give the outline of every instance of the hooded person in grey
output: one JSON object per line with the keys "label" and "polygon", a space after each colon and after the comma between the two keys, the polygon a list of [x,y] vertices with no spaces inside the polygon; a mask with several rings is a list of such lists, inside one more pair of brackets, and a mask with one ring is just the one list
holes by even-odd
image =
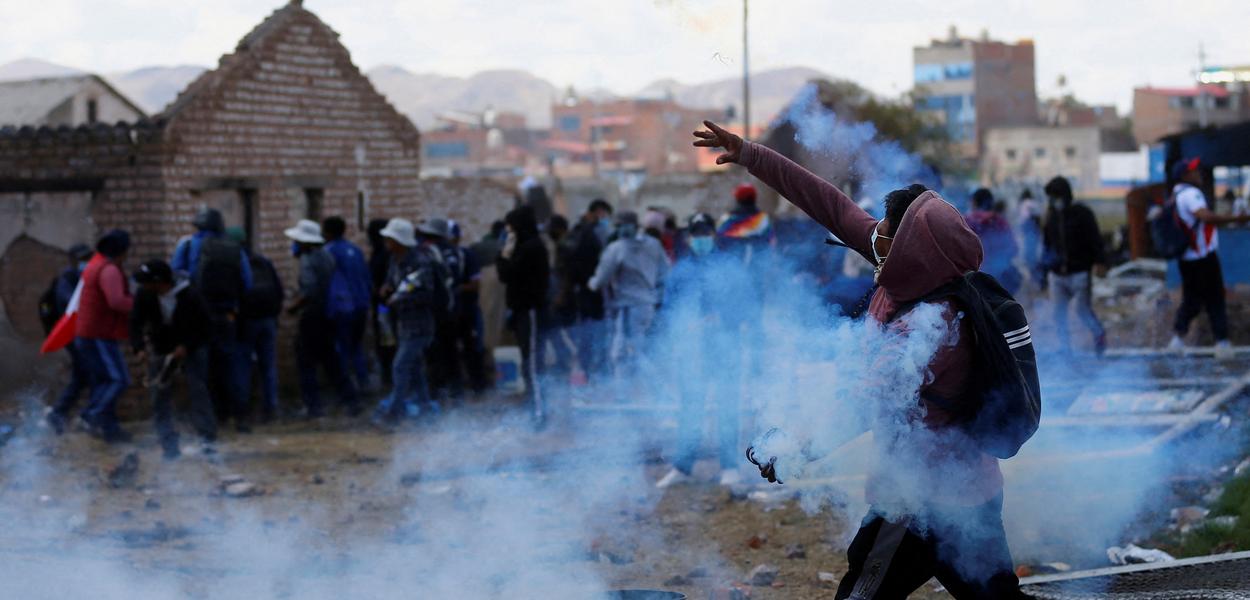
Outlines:
{"label": "hooded person in grey", "polygon": [[660,242],[639,229],[637,214],[622,210],[616,217],[617,239],[607,246],[588,285],[591,290],[603,293],[612,329],[610,357],[618,377],[635,364],[641,352],[644,338],[654,320],[656,309],[662,301],[662,290],[670,265],[664,249]]}

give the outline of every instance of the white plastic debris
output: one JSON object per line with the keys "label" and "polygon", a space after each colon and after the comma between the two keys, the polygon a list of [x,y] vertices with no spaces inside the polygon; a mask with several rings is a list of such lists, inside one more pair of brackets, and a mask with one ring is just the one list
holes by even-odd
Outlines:
{"label": "white plastic debris", "polygon": [[1162,550],[1142,548],[1130,543],[1123,547],[1114,546],[1107,549],[1107,556],[1111,563],[1118,565],[1138,564],[1175,561],[1174,557]]}

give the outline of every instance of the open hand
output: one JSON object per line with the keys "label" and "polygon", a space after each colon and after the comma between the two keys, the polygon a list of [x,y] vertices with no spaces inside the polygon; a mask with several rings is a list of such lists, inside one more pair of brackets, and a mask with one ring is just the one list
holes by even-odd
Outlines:
{"label": "open hand", "polygon": [[692,143],[695,147],[723,148],[724,152],[717,157],[716,164],[734,163],[738,162],[743,144],[741,137],[725,130],[712,122],[704,120],[703,124],[708,128],[704,131],[696,131],[692,134],[698,139]]}

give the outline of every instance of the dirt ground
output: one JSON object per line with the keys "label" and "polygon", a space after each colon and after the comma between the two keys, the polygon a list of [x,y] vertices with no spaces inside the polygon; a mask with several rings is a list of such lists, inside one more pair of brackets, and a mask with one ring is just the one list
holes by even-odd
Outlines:
{"label": "dirt ground", "polygon": [[[238,578],[238,588],[276,597],[300,597],[297,580],[310,569],[330,583],[369,561],[368,553],[436,556],[452,567],[487,560],[473,555],[489,552],[491,542],[456,538],[457,523],[489,522],[499,516],[498,497],[483,496],[489,482],[524,482],[537,492],[517,503],[530,504],[520,515],[532,522],[539,539],[520,539],[520,546],[554,565],[589,569],[606,587],[678,590],[698,599],[743,580],[755,566],[766,563],[780,568],[772,585],[742,586],[756,599],[830,598],[835,584],[820,581],[818,573],[843,574],[847,525],[827,510],[810,516],[790,501],[769,505],[745,497],[750,491],[771,489],[763,482],[732,490],[710,483],[681,484],[660,493],[650,485],[665,472],[657,446],[640,460],[596,460],[586,485],[627,485],[592,503],[594,521],[568,515],[559,495],[577,490],[551,482],[576,483],[582,474],[562,461],[585,451],[586,438],[573,439],[557,426],[542,434],[532,433],[498,403],[462,409],[447,427],[436,423],[384,434],[358,421],[341,418],[258,427],[252,435],[225,433],[216,455],[200,455],[184,434],[187,455],[176,461],[163,461],[149,422],[129,423],[137,434],[135,444],[108,446],[77,431],[58,437],[29,420],[0,452],[0,522],[7,523],[0,538],[1,589],[37,598],[41,589],[65,598],[97,588],[97,570],[106,568],[123,591],[135,581],[160,581],[184,597],[214,597]],[[257,495],[235,498],[223,492],[223,480],[253,484]],[[457,449],[423,462],[420,452],[445,444]],[[479,432],[470,442],[442,438],[465,431],[470,424]],[[293,552],[298,555],[269,566],[267,552]],[[116,470],[131,453],[139,460],[134,471]],[[948,598],[927,585],[914,598]],[[36,586],[45,569],[57,573],[55,581]],[[498,568],[482,563],[483,572],[502,578]],[[493,531],[487,527],[463,535],[476,538]],[[695,473],[715,472],[713,465],[700,465]],[[501,533],[500,544],[514,544]],[[259,576],[264,584],[246,583]]]}

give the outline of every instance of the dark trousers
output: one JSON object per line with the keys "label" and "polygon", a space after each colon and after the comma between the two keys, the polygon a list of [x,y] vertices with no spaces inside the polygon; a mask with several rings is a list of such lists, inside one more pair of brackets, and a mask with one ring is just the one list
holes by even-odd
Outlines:
{"label": "dark trousers", "polygon": [[261,389],[262,407],[267,415],[274,416],[277,412],[277,389],[276,346],[277,324],[276,318],[247,318],[241,323],[240,334],[238,372],[241,387],[249,405],[253,369],[257,372]]}
{"label": "dark trousers", "polygon": [[88,372],[91,389],[90,402],[83,415],[90,424],[101,429],[107,436],[120,430],[115,409],[117,401],[131,383],[128,368],[117,340],[78,338],[75,342]]}
{"label": "dark trousers", "polygon": [[355,313],[338,315],[329,318],[333,323],[335,338],[335,345],[343,363],[342,367],[348,374],[356,377],[356,383],[362,387],[368,382],[368,367],[362,344],[363,339],[368,320],[368,311],[363,310]]}
{"label": "dark trousers", "polygon": [[569,326],[575,346],[579,363],[588,378],[600,377],[606,375],[608,367],[609,331],[603,299],[599,292],[583,289],[575,293],[576,309],[575,322]]}
{"label": "dark trousers", "polygon": [[397,342],[395,338],[395,322],[389,312],[381,312],[375,309],[373,315],[375,351],[381,373],[382,383],[387,386],[391,386],[393,382],[392,368],[397,349]]}
{"label": "dark trousers", "polygon": [[[880,574],[880,586],[872,599],[877,600],[902,600],[932,577],[936,577],[954,598],[997,600],[1027,597],[1020,592],[1002,523],[1002,495],[977,507],[942,508],[939,515],[927,517],[923,520],[924,527],[911,526],[903,537],[884,572]],[[848,571],[841,581],[835,599],[850,599],[859,579],[874,576],[865,572],[865,566],[884,521],[880,515],[870,511],[848,550]]]}
{"label": "dark trousers", "polygon": [[[217,426],[213,407],[208,390],[208,355],[205,348],[198,348],[188,352],[181,367],[186,379],[191,424],[204,442],[214,442],[217,435]],[[162,446],[166,448],[177,448],[179,438],[173,415],[173,382],[167,382],[163,385],[154,381],[162,370],[166,357],[162,355],[154,355],[149,359],[148,372],[150,397],[153,403],[155,426]]]}
{"label": "dark trousers", "polygon": [[206,345],[209,375],[209,392],[218,416],[223,419],[230,417],[238,424],[246,423],[248,416],[248,396],[242,385],[238,369],[239,342],[238,337],[238,322],[234,317],[225,315],[214,315],[211,319],[210,336]]}
{"label": "dark trousers", "polygon": [[458,364],[459,358],[457,347],[457,329],[458,325],[455,314],[447,314],[438,317],[432,342],[425,351],[425,355],[428,368],[428,380],[432,393],[439,397],[460,395],[464,386]]}
{"label": "dark trousers", "polygon": [[320,399],[317,371],[319,364],[337,390],[340,403],[354,412],[359,406],[355,387],[350,378],[344,370],[343,365],[335,349],[335,337],[332,323],[327,317],[320,315],[302,315],[299,320],[295,348],[300,381],[301,394],[309,416],[321,416],[324,411]]}
{"label": "dark trousers", "polygon": [[485,352],[482,340],[483,319],[480,309],[476,304],[459,308],[456,313],[437,325],[434,340],[427,353],[430,367],[430,386],[436,390],[444,390],[454,396],[461,396],[466,384],[475,392],[481,392],[490,385],[485,373],[484,356]]}
{"label": "dark trousers", "polygon": [[85,359],[76,345],[72,343],[65,348],[71,359],[70,379],[58,399],[53,410],[63,417],[67,417],[77,403],[78,399],[84,391],[90,391],[90,373]]}
{"label": "dark trousers", "polygon": [[527,399],[532,406],[534,419],[539,420],[545,419],[546,405],[542,387],[543,366],[545,362],[545,353],[542,342],[538,311],[532,310],[512,311],[511,324],[522,354],[522,377],[525,383]]}
{"label": "dark trousers", "polygon": [[484,326],[482,313],[479,306],[474,304],[466,308],[462,309],[458,323],[457,338],[460,349],[460,355],[466,371],[470,385],[475,392],[481,392],[491,385],[486,375],[485,362],[485,349],[483,343],[483,334]]}
{"label": "dark trousers", "polygon": [[1217,253],[1213,252],[1204,258],[1190,261],[1180,260],[1179,267],[1182,283],[1182,302],[1177,312],[1175,322],[1175,332],[1182,337],[1187,333],[1192,320],[1205,308],[1209,319],[1215,341],[1223,341],[1228,339],[1228,331],[1224,284],[1221,265]]}

